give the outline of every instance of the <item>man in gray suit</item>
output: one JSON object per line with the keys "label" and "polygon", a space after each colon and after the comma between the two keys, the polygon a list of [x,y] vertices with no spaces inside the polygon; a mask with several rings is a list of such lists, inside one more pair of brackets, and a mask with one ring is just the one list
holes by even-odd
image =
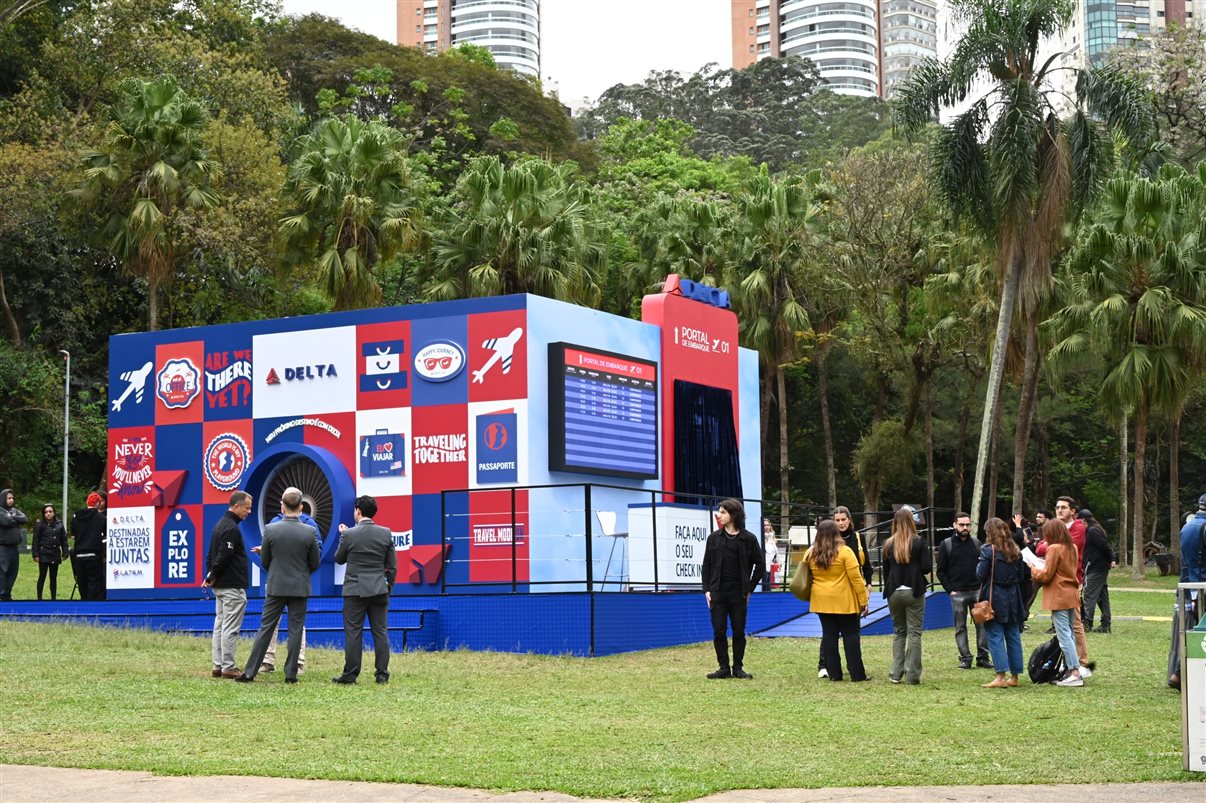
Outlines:
{"label": "man in gray suit", "polygon": [[355,684],[361,670],[364,620],[366,613],[369,619],[375,652],[376,684],[386,684],[389,679],[388,667],[390,656],[387,626],[389,596],[397,571],[397,560],[390,530],[371,521],[378,508],[372,496],[361,496],[354,502],[355,527],[340,526],[341,537],[335,558],[336,563],[347,566],[343,585],[345,646],[345,664],[342,674],[331,679],[335,684]]}
{"label": "man in gray suit", "polygon": [[266,594],[260,626],[243,674],[234,680],[245,683],[253,681],[271,641],[275,638],[282,611],[287,607],[289,614],[288,654],[285,665],[285,683],[297,683],[298,660],[310,588],[310,575],[319,567],[321,556],[314,529],[299,519],[302,508],[302,492],[292,487],[285,490],[281,498],[282,520],[266,526],[260,552],[261,563],[267,572]]}

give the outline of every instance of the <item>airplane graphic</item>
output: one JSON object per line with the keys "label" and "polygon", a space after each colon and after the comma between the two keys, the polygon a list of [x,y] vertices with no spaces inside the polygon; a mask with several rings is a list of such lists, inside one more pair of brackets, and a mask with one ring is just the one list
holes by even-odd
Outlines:
{"label": "airplane graphic", "polygon": [[112,402],[112,411],[120,412],[122,405],[133,391],[135,395],[135,403],[140,404],[143,398],[146,381],[153,367],[153,362],[148,362],[136,371],[125,371],[120,376],[121,380],[127,381],[128,384],[121,396]]}
{"label": "airplane graphic", "polygon": [[472,372],[474,383],[483,383],[485,376],[498,361],[502,360],[502,373],[507,374],[510,370],[515,347],[522,334],[522,328],[516,327],[507,337],[487,339],[481,346],[494,352],[481,369]]}

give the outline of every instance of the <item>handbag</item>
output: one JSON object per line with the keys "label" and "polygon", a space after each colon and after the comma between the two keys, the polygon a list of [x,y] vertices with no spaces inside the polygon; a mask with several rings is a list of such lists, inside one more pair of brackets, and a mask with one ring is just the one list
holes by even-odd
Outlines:
{"label": "handbag", "polygon": [[800,561],[790,584],[790,592],[801,601],[808,602],[811,594],[812,580],[812,574],[808,558],[810,551]]}
{"label": "handbag", "polygon": [[990,575],[989,596],[988,600],[982,600],[974,604],[971,610],[971,614],[973,619],[978,625],[993,620],[995,616],[992,606],[993,587],[995,579],[995,547],[990,547],[991,551],[991,564]]}

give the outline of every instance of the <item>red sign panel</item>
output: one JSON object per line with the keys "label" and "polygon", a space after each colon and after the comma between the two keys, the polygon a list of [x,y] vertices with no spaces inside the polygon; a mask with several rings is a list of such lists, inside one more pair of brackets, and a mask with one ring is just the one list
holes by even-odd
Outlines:
{"label": "red sign panel", "polygon": [[530,523],[527,491],[516,491],[514,495],[515,511],[511,509],[512,493],[508,490],[476,492],[470,497],[469,545],[469,578],[471,582],[508,582],[527,583],[529,579]]}

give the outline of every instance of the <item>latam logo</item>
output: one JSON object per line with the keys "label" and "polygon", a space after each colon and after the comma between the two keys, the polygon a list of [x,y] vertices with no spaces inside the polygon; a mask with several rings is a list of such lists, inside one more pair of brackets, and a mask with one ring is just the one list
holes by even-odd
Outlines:
{"label": "latam logo", "polygon": [[451,341],[444,340],[430,343],[418,351],[414,359],[414,369],[419,376],[430,382],[446,382],[456,377],[464,368],[466,361],[464,349],[458,344]]}
{"label": "latam logo", "polygon": [[188,358],[170,359],[156,375],[156,394],[166,407],[174,409],[186,408],[200,395],[200,371]]}
{"label": "latam logo", "polygon": [[[309,366],[287,367],[283,370],[285,382],[305,381],[328,378],[337,378],[338,375],[334,364],[319,364]],[[271,368],[265,379],[267,385],[280,385],[282,380],[275,368]]]}
{"label": "latam logo", "polygon": [[250,461],[248,448],[241,438],[231,433],[223,433],[214,438],[206,448],[204,466],[207,479],[218,491],[227,491],[235,489]]}

